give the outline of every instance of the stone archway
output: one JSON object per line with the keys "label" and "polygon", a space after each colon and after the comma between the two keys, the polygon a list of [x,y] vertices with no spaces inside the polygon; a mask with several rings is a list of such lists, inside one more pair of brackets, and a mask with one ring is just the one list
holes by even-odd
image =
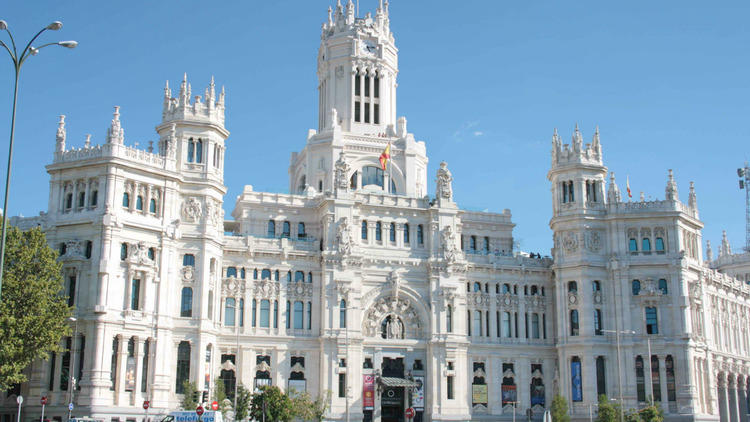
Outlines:
{"label": "stone archway", "polygon": [[369,307],[365,313],[362,325],[362,330],[365,336],[370,337],[381,337],[391,339],[413,339],[422,337],[424,324],[423,324],[418,312],[412,304],[410,299],[390,296],[380,298]]}

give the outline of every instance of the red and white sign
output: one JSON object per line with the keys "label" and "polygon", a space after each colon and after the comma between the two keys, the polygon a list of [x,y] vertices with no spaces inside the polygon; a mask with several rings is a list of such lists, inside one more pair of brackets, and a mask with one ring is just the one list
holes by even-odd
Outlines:
{"label": "red and white sign", "polygon": [[148,400],[144,400],[143,405],[143,409],[147,409],[146,410],[150,407],[150,402]]}
{"label": "red and white sign", "polygon": [[42,405],[46,405],[48,404],[48,400],[47,396],[42,396],[41,399],[41,403]]}
{"label": "red and white sign", "polygon": [[375,391],[375,381],[373,375],[364,375],[363,384],[363,406],[364,410],[370,410],[374,409],[374,405],[375,397],[374,395]]}
{"label": "red and white sign", "polygon": [[411,408],[406,409],[405,414],[406,417],[410,419],[414,417],[415,416],[415,412],[414,408],[413,408],[409,407]]}
{"label": "red and white sign", "polygon": [[217,411],[219,408],[218,402],[217,401],[213,401],[211,404],[211,407],[213,411]]}
{"label": "red and white sign", "polygon": [[204,413],[204,408],[200,405],[196,408],[196,413],[199,417],[200,416]]}

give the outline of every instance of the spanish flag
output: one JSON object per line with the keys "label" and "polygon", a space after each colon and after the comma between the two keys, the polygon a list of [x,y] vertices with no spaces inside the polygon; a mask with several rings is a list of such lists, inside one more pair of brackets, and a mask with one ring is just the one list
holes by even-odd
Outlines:
{"label": "spanish flag", "polygon": [[626,187],[627,193],[629,198],[632,198],[632,195],[629,183],[629,177],[626,177]]}
{"label": "spanish flag", "polygon": [[388,160],[389,162],[391,155],[390,157],[391,144],[389,143],[381,154],[379,159],[381,165],[381,169],[385,171],[387,166]]}

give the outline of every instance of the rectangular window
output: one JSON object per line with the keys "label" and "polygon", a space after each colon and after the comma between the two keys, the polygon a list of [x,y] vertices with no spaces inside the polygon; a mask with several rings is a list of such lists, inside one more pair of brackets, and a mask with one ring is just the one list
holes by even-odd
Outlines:
{"label": "rectangular window", "polygon": [[354,120],[355,122],[359,122],[361,121],[360,116],[361,102],[359,101],[355,101],[354,114]]}
{"label": "rectangular window", "polygon": [[379,88],[380,82],[379,84],[380,78],[376,76],[374,79],[374,98],[379,98]]}
{"label": "rectangular window", "polygon": [[633,238],[630,238],[629,241],[629,252],[634,253],[636,253],[638,250],[637,240]]}
{"label": "rectangular window", "polygon": [[510,312],[504,312],[503,315],[503,337],[507,337],[507,338],[511,337],[511,316]]}
{"label": "rectangular window", "polygon": [[665,247],[663,238],[659,237],[658,236],[655,240],[655,249],[657,253],[663,254],[665,251]]}
{"label": "rectangular window", "polygon": [[270,301],[266,299],[260,300],[260,327],[269,328],[270,324]]}
{"label": "rectangular window", "polygon": [[71,307],[75,305],[75,298],[76,280],[76,276],[70,276],[69,278],[68,291],[68,306],[72,306]]}
{"label": "rectangular window", "polygon": [[658,322],[657,311],[656,307],[645,307],[646,324],[646,328],[647,334],[658,334]]}
{"label": "rectangular window", "polygon": [[354,94],[355,96],[359,96],[361,93],[361,87],[360,89],[361,83],[361,77],[358,73],[356,76],[355,74],[354,89]]}
{"label": "rectangular window", "polygon": [[304,324],[304,305],[302,301],[294,301],[294,329],[303,329],[304,327],[303,322]]}
{"label": "rectangular window", "polygon": [[70,371],[71,359],[71,338],[66,336],[65,341],[65,350],[63,353],[61,361],[60,380],[59,386],[60,390],[67,391],[68,387]]}
{"label": "rectangular window", "polygon": [[370,96],[370,78],[366,76],[364,78],[364,90],[365,90],[364,94],[366,97]]}
{"label": "rectangular window", "polygon": [[370,104],[371,103],[367,102],[365,103],[364,104],[364,122],[366,123],[370,123]]}
{"label": "rectangular window", "polygon": [[606,379],[605,362],[603,356],[598,356],[596,359],[596,366],[597,388],[597,396],[606,395]]}
{"label": "rectangular window", "polygon": [[539,320],[539,314],[537,313],[533,313],[532,316],[532,325],[531,323],[532,338],[536,339],[540,339]]}
{"label": "rectangular window", "polygon": [[131,286],[130,309],[135,310],[140,310],[140,287],[141,279],[133,279]]}
{"label": "rectangular window", "polygon": [[417,226],[417,241],[420,246],[424,244],[424,238],[423,227],[421,224]]}
{"label": "rectangular window", "polygon": [[339,376],[338,385],[338,397],[342,398],[346,397],[346,374],[344,373],[339,373],[338,376]]}
{"label": "rectangular window", "polygon": [[447,399],[452,400],[454,399],[454,376],[450,375],[446,377],[447,387]]}
{"label": "rectangular window", "polygon": [[378,124],[380,123],[379,114],[379,104],[375,103],[377,104],[374,104],[373,114],[374,114],[373,118],[373,122],[374,124]]}

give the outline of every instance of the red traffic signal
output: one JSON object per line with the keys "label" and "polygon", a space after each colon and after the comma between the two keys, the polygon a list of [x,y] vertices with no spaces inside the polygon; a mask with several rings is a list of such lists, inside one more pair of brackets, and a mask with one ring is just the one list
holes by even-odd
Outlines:
{"label": "red traffic signal", "polygon": [[42,396],[41,399],[41,403],[42,405],[46,405],[48,403],[48,399],[47,396]]}
{"label": "red traffic signal", "polygon": [[213,401],[211,404],[211,406],[212,410],[217,411],[219,408],[218,402],[217,401]]}
{"label": "red traffic signal", "polygon": [[143,405],[143,409],[147,410],[150,406],[150,402],[148,400],[144,400]]}
{"label": "red traffic signal", "polygon": [[196,408],[196,413],[199,417],[200,416],[204,413],[204,408],[200,405]]}

